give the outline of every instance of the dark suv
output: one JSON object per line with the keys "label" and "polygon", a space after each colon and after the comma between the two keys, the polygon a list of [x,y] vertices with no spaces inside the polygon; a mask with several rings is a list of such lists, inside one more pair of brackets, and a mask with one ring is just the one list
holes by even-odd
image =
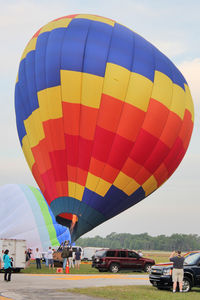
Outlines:
{"label": "dark suv", "polygon": [[[200,287],[200,252],[196,252],[198,253],[191,253],[185,257],[184,266],[184,274],[183,287],[183,291],[186,292],[190,291],[191,288],[195,286]],[[173,264],[171,263],[167,263],[165,264],[158,264],[152,267],[151,270],[149,277],[151,284],[159,289],[169,289],[173,286],[172,279],[172,272]]]}
{"label": "dark suv", "polygon": [[155,261],[154,260],[141,257],[134,251],[123,249],[103,249],[96,252],[94,257],[93,258],[92,267],[98,268],[99,272],[106,271],[110,271],[114,273],[116,273],[123,269],[124,270],[132,270],[150,272],[151,268],[155,263]]}

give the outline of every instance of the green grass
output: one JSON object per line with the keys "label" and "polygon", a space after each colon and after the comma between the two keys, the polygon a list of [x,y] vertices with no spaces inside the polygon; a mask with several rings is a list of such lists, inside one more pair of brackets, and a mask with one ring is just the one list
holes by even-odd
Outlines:
{"label": "green grass", "polygon": [[169,262],[169,257],[171,253],[169,252],[157,252],[152,251],[150,252],[146,252],[142,253],[144,254],[144,257],[149,258],[155,260],[156,264],[158,263]]}
{"label": "green grass", "polygon": [[[49,270],[49,268],[42,264],[42,268],[40,269],[36,269],[36,264],[33,262],[32,262],[29,267],[23,270],[21,270],[21,273],[32,274],[56,274],[56,266],[54,270],[52,269]],[[109,274],[107,273],[112,274],[111,272],[101,272],[101,273],[96,269],[91,267],[91,264],[81,264],[79,270],[71,268],[69,270],[70,274]],[[120,274],[125,274],[123,273],[130,274],[141,274],[141,272],[134,272],[131,270],[124,270],[120,271]]]}
{"label": "green grass", "polygon": [[[48,270],[50,269],[44,265],[46,264],[42,264],[42,268],[40,269],[36,269],[36,264],[33,262],[31,262],[30,266],[27,268],[23,270],[21,270],[21,273],[36,274],[55,274],[56,272],[56,266],[54,270],[52,269]],[[81,264],[80,266],[80,270],[75,269],[71,268],[70,267],[70,271],[69,269],[70,274],[99,274],[99,271],[96,269],[91,267],[91,264]]]}
{"label": "green grass", "polygon": [[200,300],[200,289],[194,289],[188,293],[178,293],[178,292],[174,294],[170,291],[160,291],[153,287],[149,286],[138,286],[134,285],[130,286],[111,286],[107,287],[89,288],[84,288],[68,289],[64,291],[78,294],[82,294],[94,297],[118,300],[170,300],[174,299],[181,300]]}

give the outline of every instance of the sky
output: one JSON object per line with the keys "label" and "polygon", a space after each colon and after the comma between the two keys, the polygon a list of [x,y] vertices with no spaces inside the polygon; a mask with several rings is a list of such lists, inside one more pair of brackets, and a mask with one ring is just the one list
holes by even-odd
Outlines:
{"label": "sky", "polygon": [[199,33],[200,23],[199,13],[200,9],[200,0],[170,0],[166,1],[150,0],[99,0],[59,0],[55,1],[49,0],[6,0],[0,0],[0,109],[0,185],[15,183],[27,184],[38,187],[25,160],[18,138],[15,119],[14,102],[14,91],[17,72],[21,55],[28,41],[39,28],[52,20],[62,16],[79,13],[87,13],[99,15],[113,19],[133,30],[149,41],[171,59],[183,74],[189,85],[195,106],[195,124],[189,148],[183,160],[176,171],[164,185],[138,204],[87,233],[82,237],[105,236],[112,232],[137,234],[146,232],[153,236],[162,234],[169,235],[174,233],[195,234],[200,235],[199,217],[200,209],[200,143],[199,135],[200,125],[200,37]]}

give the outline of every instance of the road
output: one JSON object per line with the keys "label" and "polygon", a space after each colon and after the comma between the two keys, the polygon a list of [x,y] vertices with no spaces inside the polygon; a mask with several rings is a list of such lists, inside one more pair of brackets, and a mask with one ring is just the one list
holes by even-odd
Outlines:
{"label": "road", "polygon": [[[62,274],[12,274],[12,282],[5,282],[3,279],[3,274],[0,274],[1,287],[0,292],[0,300],[4,299],[21,300],[43,300],[78,299],[76,295],[69,293],[63,293],[62,290],[72,288],[96,287],[126,285],[150,285],[148,279],[148,275],[139,275],[117,274],[78,275]],[[84,295],[78,297],[81,300],[87,300],[98,299],[92,297],[84,296]]]}

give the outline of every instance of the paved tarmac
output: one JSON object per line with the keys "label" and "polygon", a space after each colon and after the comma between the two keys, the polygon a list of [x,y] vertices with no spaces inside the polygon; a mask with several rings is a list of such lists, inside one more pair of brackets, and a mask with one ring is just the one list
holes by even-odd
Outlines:
{"label": "paved tarmac", "polygon": [[[80,275],[60,274],[12,274],[12,282],[5,282],[3,279],[3,274],[0,274],[0,300],[4,299],[5,300],[11,299],[14,300],[52,300],[69,299],[74,300],[78,298],[77,295],[70,293],[63,292],[63,290],[74,288],[95,287],[111,286],[126,285],[150,285],[148,278],[148,275],[139,275],[117,274]],[[86,300],[99,299],[96,298],[80,295],[78,297],[81,300]]]}

